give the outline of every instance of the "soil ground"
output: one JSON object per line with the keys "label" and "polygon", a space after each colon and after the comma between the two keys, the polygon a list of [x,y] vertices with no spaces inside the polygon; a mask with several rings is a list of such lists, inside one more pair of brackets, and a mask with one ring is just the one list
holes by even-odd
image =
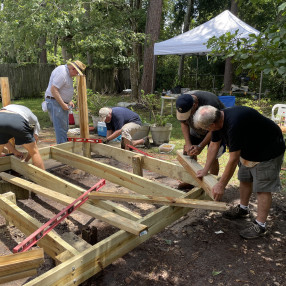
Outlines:
{"label": "soil ground", "polygon": [[[244,240],[238,234],[240,229],[244,228],[252,219],[233,221],[222,218],[221,212],[210,211],[198,209],[191,211],[186,215],[121,258],[87,281],[83,285],[111,286],[126,285],[134,286],[141,285],[190,285],[194,286],[215,285],[225,286],[230,285],[260,285],[279,286],[286,285],[286,197],[284,192],[273,195],[273,202],[268,221],[269,233],[265,237],[253,240]],[[116,232],[116,228],[76,211],[68,218],[63,221],[55,230],[61,235],[67,232],[72,232],[80,236],[82,228],[91,227],[97,227],[98,242]],[[64,208],[59,204],[40,196],[36,196],[32,199],[18,200],[17,204],[25,211],[43,223]],[[94,185],[100,179],[84,172],[48,159],[45,164],[48,171],[86,189]],[[0,216],[0,255],[10,254],[13,248],[26,236],[13,226],[6,226],[4,218]],[[230,205],[236,205],[239,201],[238,188],[234,185],[228,185],[223,200]],[[143,216],[156,209],[155,205],[129,203],[124,205]],[[161,182],[166,185],[176,188],[179,182],[144,170],[144,177]],[[53,133],[49,130],[44,130],[40,143],[40,147],[55,144]],[[131,171],[131,167],[110,159],[98,156],[93,156],[94,159],[114,166],[123,169]],[[38,271],[38,276],[55,266],[54,261],[45,254],[45,262]],[[130,191],[107,181],[106,191],[126,193]],[[23,285],[34,277],[7,283],[2,285]],[[254,194],[251,199],[251,209],[254,217],[257,209],[256,200]]]}

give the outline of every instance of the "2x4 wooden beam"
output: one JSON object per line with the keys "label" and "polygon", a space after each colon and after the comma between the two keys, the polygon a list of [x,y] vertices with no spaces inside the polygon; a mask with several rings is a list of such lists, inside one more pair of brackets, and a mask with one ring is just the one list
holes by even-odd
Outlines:
{"label": "2x4 wooden beam", "polygon": [[183,150],[178,150],[177,153],[177,158],[178,160],[191,176],[196,180],[198,185],[202,187],[211,198],[214,199],[212,192],[212,187],[218,182],[214,176],[210,174],[209,174],[205,176],[201,179],[196,176],[197,171],[202,169],[202,166],[196,161],[190,158],[189,156],[183,155]]}
{"label": "2x4 wooden beam", "polygon": [[[0,195],[0,212],[3,217],[7,220],[12,223],[27,236],[34,232],[42,226],[42,224],[34,218],[25,212],[15,204],[4,197]],[[37,243],[40,247],[44,248],[45,252],[54,259],[58,255],[63,252],[67,250],[73,255],[78,254],[78,251],[72,247],[61,238],[55,231],[51,231]]]}
{"label": "2x4 wooden beam", "polygon": [[[164,206],[138,221],[139,222],[147,225],[149,230],[147,234],[140,237],[136,237],[124,231],[119,231],[105,239],[83,252],[76,256],[71,258],[67,261],[27,283],[26,286],[59,285],[79,285],[92,276],[99,272],[114,261],[130,251],[154,235],[162,230],[167,226],[175,221],[190,211],[190,208],[174,207],[170,207]],[[199,199],[203,195],[203,190],[197,188],[184,195],[185,198]]]}
{"label": "2x4 wooden beam", "polygon": [[[46,187],[50,189],[70,197],[77,198],[86,191],[86,190],[77,186],[43,170],[32,165],[22,162],[18,159],[13,156],[9,159],[11,160],[11,165],[12,169],[22,175],[41,186]],[[120,215],[124,217],[128,218],[132,220],[136,220],[140,218],[140,216],[123,207],[111,202],[102,202],[97,202],[96,206]],[[73,161],[72,155],[70,160]]]}
{"label": "2x4 wooden beam", "polygon": [[227,209],[226,204],[227,203],[221,202],[208,201],[191,199],[179,198],[169,197],[159,196],[161,197],[155,196],[148,196],[128,194],[118,194],[102,192],[92,192],[89,194],[89,198],[95,200],[109,200],[129,202],[143,203],[154,204],[174,206],[186,207],[202,209],[207,209],[211,210],[224,211]]}
{"label": "2x4 wooden beam", "polygon": [[[185,182],[193,185],[198,187],[198,184],[196,180],[190,176],[188,172],[180,165],[173,162],[170,162],[147,156],[143,156],[141,163],[141,167],[147,170],[167,177]],[[110,145],[104,144],[91,144],[91,151],[97,154],[108,157],[127,164],[132,166],[132,158],[136,153],[118,148]]]}
{"label": "2x4 wooden beam", "polygon": [[[95,206],[86,203],[78,208],[78,210],[93,217],[95,217],[120,229],[122,229],[135,235],[140,235],[143,231],[147,230],[147,226],[133,221],[108,211],[106,211]],[[72,203],[74,199],[44,187],[40,186],[28,181],[11,175],[6,173],[1,172],[0,177],[6,181],[43,196],[47,197],[64,205],[68,205]]]}
{"label": "2x4 wooden beam", "polygon": [[103,163],[95,161],[91,159],[83,157],[79,155],[68,152],[55,147],[51,147],[51,152],[52,158],[56,160],[78,169],[82,170],[98,177],[106,179],[111,182],[127,188],[133,191],[141,194],[156,195],[165,194],[163,195],[178,197],[182,196],[183,192],[164,185],[139,176]]}
{"label": "2x4 wooden beam", "polygon": [[44,253],[43,249],[36,249],[25,252],[0,256],[0,284],[5,283],[31,276],[36,274],[39,267],[44,261]]}

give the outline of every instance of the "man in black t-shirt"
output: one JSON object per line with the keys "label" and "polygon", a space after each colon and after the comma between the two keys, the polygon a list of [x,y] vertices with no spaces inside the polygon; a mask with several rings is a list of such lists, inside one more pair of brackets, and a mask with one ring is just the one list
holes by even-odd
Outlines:
{"label": "man in black t-shirt", "polygon": [[271,206],[272,198],[272,192],[278,192],[281,188],[279,174],[283,160],[285,149],[285,142],[281,131],[278,125],[252,108],[240,106],[219,110],[211,106],[204,106],[199,109],[194,116],[194,125],[213,132],[205,167],[196,173],[198,177],[202,177],[207,174],[220,146],[220,142],[224,140],[229,148],[229,160],[223,173],[218,183],[214,186],[212,190],[215,200],[220,200],[224,194],[224,190],[235,170],[237,165],[239,166],[238,177],[240,181],[240,204],[234,208],[224,213],[225,217],[231,219],[249,217],[249,200],[252,192],[257,193],[257,216],[255,221],[247,228],[241,231],[240,234],[245,239],[257,238],[266,234],[266,220]]}
{"label": "man in black t-shirt", "polygon": [[122,136],[121,143],[121,148],[124,149],[129,150],[128,145],[136,146],[137,145],[145,145],[145,147],[150,148],[149,138],[147,137],[137,140],[133,140],[132,137],[140,128],[142,124],[141,120],[138,114],[125,107],[116,107],[110,108],[108,107],[104,107],[99,110],[99,116],[101,121],[106,123],[107,129],[106,143],[116,138],[120,135]]}
{"label": "man in black t-shirt", "polygon": [[[202,106],[206,105],[210,105],[220,109],[226,108],[225,107],[215,94],[207,91],[193,90],[195,91],[190,91],[179,96],[176,101],[177,117],[181,124],[181,128],[185,141],[184,150],[184,154],[192,156],[197,161],[197,156],[201,153],[205,146],[209,144],[211,137],[211,132],[209,132],[200,128],[195,128],[193,120],[193,116],[197,109]],[[216,176],[219,172],[219,163],[217,158],[211,167],[210,172]],[[178,187],[180,189],[188,188],[190,185],[185,183],[181,183]],[[224,146],[222,146],[220,155],[218,157],[223,154],[224,150]]]}

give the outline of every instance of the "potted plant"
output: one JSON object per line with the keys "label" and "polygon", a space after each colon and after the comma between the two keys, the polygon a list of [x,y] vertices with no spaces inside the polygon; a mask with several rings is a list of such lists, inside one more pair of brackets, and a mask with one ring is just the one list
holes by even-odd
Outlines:
{"label": "potted plant", "polygon": [[162,116],[158,112],[160,104],[160,98],[159,98],[154,94],[146,94],[146,96],[143,92],[141,97],[143,104],[147,107],[150,113],[150,120],[152,116],[154,123],[150,125],[151,136],[152,134],[153,143],[157,146],[158,146],[164,143],[169,143],[172,128],[172,124],[168,122],[172,115]]}

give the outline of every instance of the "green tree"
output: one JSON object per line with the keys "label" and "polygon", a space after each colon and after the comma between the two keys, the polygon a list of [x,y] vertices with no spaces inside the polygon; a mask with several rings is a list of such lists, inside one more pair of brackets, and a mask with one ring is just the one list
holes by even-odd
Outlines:
{"label": "green tree", "polygon": [[218,38],[213,38],[208,42],[208,46],[212,48],[213,59],[216,60],[219,54],[224,58],[231,57],[238,65],[236,72],[240,73],[244,70],[249,71],[249,75],[254,75],[262,71],[264,74],[268,74],[285,78],[286,74],[286,17],[285,19],[286,11],[286,2],[282,3],[279,0],[280,4],[277,10],[276,18],[270,22],[264,31],[263,31],[257,36],[253,34],[248,37],[250,38],[242,38],[238,39],[236,38],[237,34],[229,34],[229,33]]}

